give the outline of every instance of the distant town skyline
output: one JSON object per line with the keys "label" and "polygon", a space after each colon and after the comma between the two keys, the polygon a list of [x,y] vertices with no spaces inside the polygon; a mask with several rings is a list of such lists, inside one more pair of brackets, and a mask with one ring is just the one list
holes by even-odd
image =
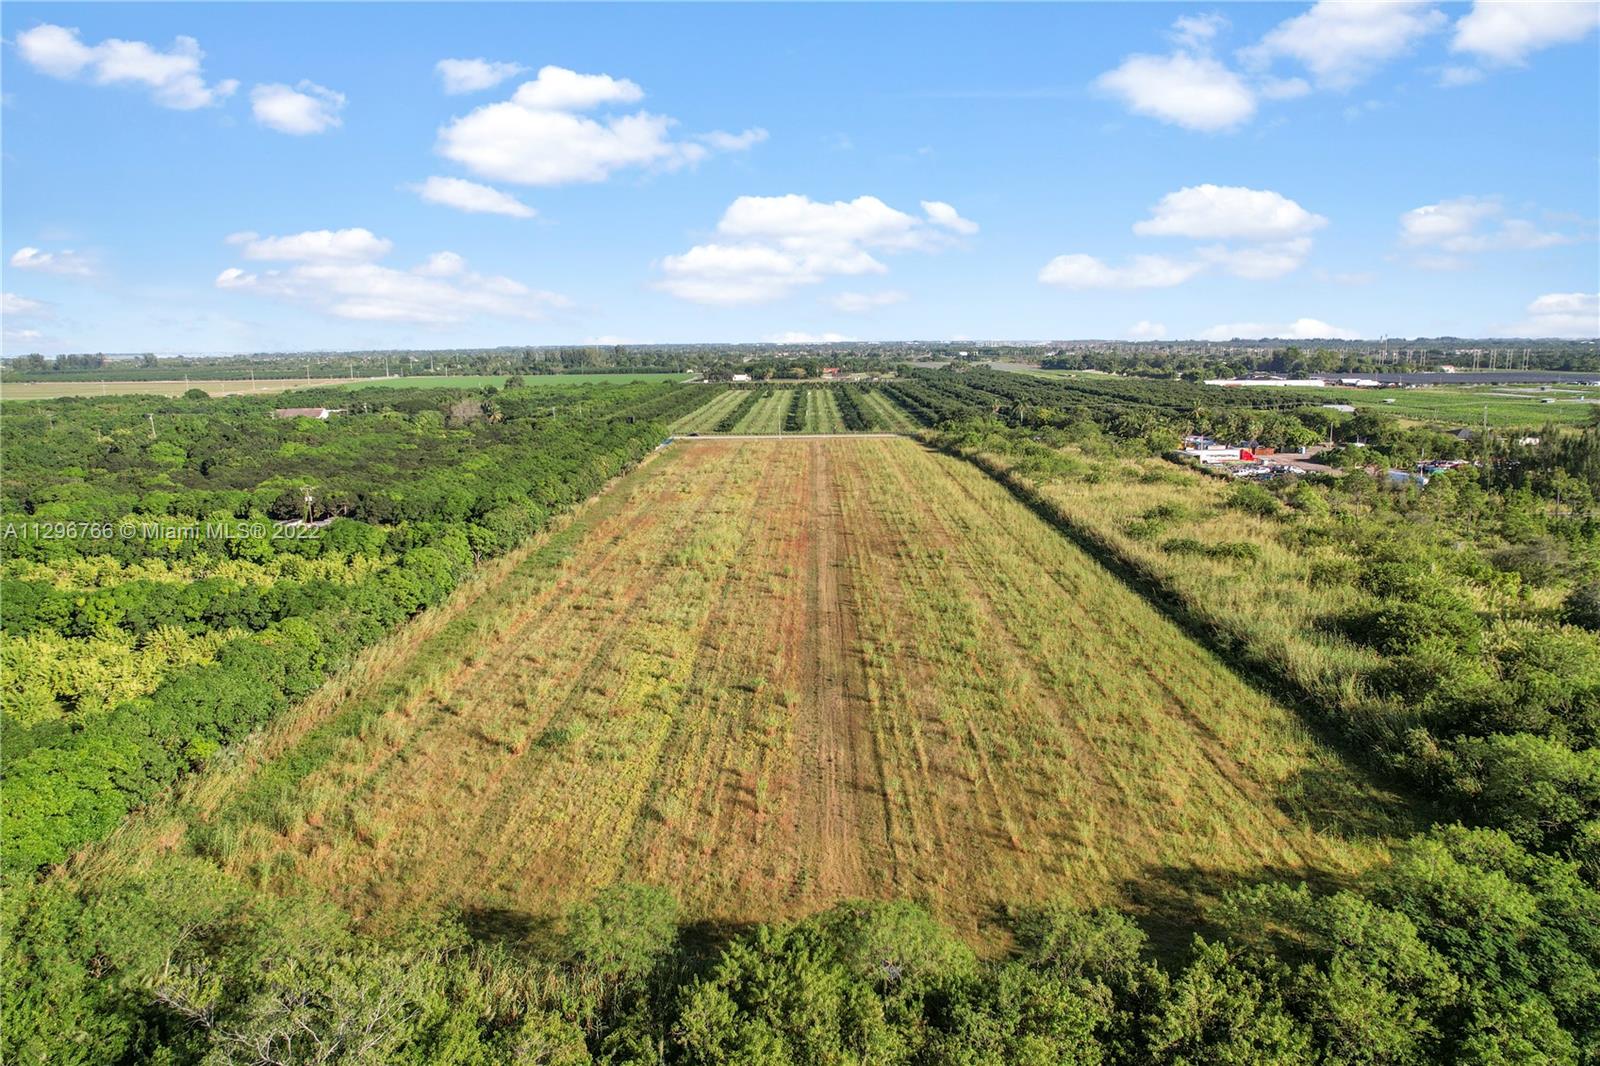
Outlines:
{"label": "distant town skyline", "polygon": [[1155,340],[1591,337],[1600,334],[1600,76],[1594,3],[1460,4],[669,5],[90,5],[9,3],[4,6],[4,353],[294,351],[644,343],[1070,339]]}

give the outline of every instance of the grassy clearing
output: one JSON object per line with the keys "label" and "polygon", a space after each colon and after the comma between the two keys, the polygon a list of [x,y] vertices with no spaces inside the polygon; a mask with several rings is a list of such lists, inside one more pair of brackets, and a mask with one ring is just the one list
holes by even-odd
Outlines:
{"label": "grassy clearing", "polygon": [[977,938],[995,905],[1054,896],[1182,907],[1217,887],[1269,872],[1340,877],[1380,858],[1387,827],[1370,824],[1387,801],[1313,740],[1287,710],[1257,693],[973,466],[899,439],[804,442],[698,441],[676,445],[552,535],[396,637],[238,760],[203,777],[173,810],[138,819],[88,863],[139,864],[156,848],[190,848],[258,886],[317,886],[380,926],[399,915],[450,905],[543,917],[623,876],[669,886],[697,917],[737,922],[806,913],[846,896],[918,897]]}
{"label": "grassy clearing", "polygon": [[912,432],[918,428],[916,421],[880,388],[873,388],[862,394],[860,405],[864,413],[872,420],[874,429],[895,432]]}
{"label": "grassy clearing", "polygon": [[703,405],[678,420],[671,428],[673,435],[684,435],[692,433],[710,433],[721,420],[739,406],[745,395],[743,391],[729,388],[715,394]]}
{"label": "grassy clearing", "polygon": [[810,388],[806,390],[807,404],[803,431],[810,433],[843,433],[845,429],[837,404],[833,390],[828,388]]}
{"label": "grassy clearing", "polygon": [[1403,418],[1443,423],[1453,426],[1481,426],[1486,418],[1491,428],[1536,427],[1549,423],[1582,425],[1592,417],[1600,400],[1600,389],[1563,386],[1537,387],[1501,385],[1493,386],[1482,385],[1470,387],[1437,386],[1407,390],[1386,389],[1382,390],[1329,388],[1315,391],[1321,402],[1346,403],[1361,409],[1386,412]]}
{"label": "grassy clearing", "polygon": [[[507,379],[505,375],[481,375],[440,376],[371,377],[328,377],[248,380],[122,381],[7,382],[0,389],[0,398],[17,400],[106,395],[153,395],[178,396],[192,388],[198,388],[213,396],[269,394],[308,387],[484,388],[488,386],[503,387]],[[530,385],[549,386],[616,382],[682,380],[686,375],[653,373],[534,374],[525,378]]]}
{"label": "grassy clearing", "polygon": [[792,389],[788,387],[773,387],[768,395],[762,397],[730,431],[736,434],[776,434],[782,431],[792,396]]}

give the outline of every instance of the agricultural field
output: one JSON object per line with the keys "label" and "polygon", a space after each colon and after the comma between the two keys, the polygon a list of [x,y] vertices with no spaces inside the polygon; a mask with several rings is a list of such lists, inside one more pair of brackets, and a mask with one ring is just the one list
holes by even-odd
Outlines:
{"label": "agricultural field", "polygon": [[1056,897],[1164,910],[1268,871],[1294,877],[1340,878],[1384,857],[1392,801],[1315,740],[1288,710],[1253,689],[974,466],[901,438],[679,442],[622,480],[565,527],[506,560],[369,654],[360,667],[279,722],[229,766],[208,772],[177,804],[132,821],[85,865],[141,863],[156,852],[187,847],[255,885],[318,887],[376,928],[444,908],[535,923],[621,878],[671,887],[691,917],[734,923],[807,914],[845,897],[917,898],[976,942],[1000,905]]}
{"label": "agricultural field", "polygon": [[[856,432],[910,433],[918,427],[916,421],[880,388],[851,385],[767,385],[723,390],[673,424],[672,432],[679,436],[722,434],[745,435],[809,434],[838,434]],[[852,397],[858,406],[854,420],[845,405]]]}
{"label": "agricultural field", "polygon": [[[212,396],[262,395],[311,387],[470,388],[503,387],[507,379],[505,375],[422,376],[387,377],[328,377],[246,380],[114,381],[7,382],[0,386],[0,399],[26,400],[58,398],[72,396],[130,395],[179,396],[191,389],[200,389]],[[681,381],[685,375],[653,373],[531,374],[525,380],[536,385],[591,384],[643,381]]]}
{"label": "agricultural field", "polygon": [[1315,391],[1321,402],[1352,404],[1359,409],[1385,412],[1408,420],[1443,423],[1447,425],[1479,427],[1486,422],[1492,428],[1536,428],[1548,423],[1580,425],[1592,419],[1600,408],[1600,389],[1551,386],[1478,385],[1469,387],[1433,386],[1411,389],[1362,389],[1328,388]]}
{"label": "agricultural field", "polygon": [[775,434],[782,431],[794,390],[790,387],[777,387],[758,390],[758,398],[745,414],[730,430],[736,434]]}
{"label": "agricultural field", "polygon": [[[1338,403],[1391,415],[1413,422],[1429,422],[1451,427],[1535,428],[1551,423],[1562,425],[1582,425],[1593,419],[1600,404],[1600,388],[1563,384],[1547,385],[1431,385],[1414,388],[1346,388],[1282,389],[1270,388],[1229,390],[1257,394],[1253,399],[1266,404],[1276,400],[1280,406]],[[993,363],[992,368],[1058,381],[1130,380],[1092,371],[1043,369],[1010,363]]]}

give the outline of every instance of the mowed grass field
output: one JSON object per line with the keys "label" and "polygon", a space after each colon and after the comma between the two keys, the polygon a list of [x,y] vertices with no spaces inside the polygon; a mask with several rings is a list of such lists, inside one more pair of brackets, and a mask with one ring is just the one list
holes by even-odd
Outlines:
{"label": "mowed grass field", "polygon": [[1536,428],[1548,423],[1582,425],[1600,409],[1600,388],[1578,388],[1561,385],[1542,390],[1537,386],[1476,386],[1468,387],[1434,386],[1412,389],[1359,389],[1331,388],[1314,390],[1320,402],[1352,404],[1358,408],[1384,412],[1416,421],[1437,422],[1452,426],[1481,426],[1486,419],[1491,428]]}
{"label": "mowed grass field", "polygon": [[[7,382],[0,386],[0,398],[21,400],[103,395],[153,395],[178,396],[192,388],[198,388],[213,396],[269,394],[301,388],[336,386],[348,387],[463,388],[503,387],[507,377],[503,375],[424,376],[397,377],[326,377],[248,380],[122,381]],[[614,382],[683,380],[687,375],[651,373],[529,374],[525,379],[531,385],[551,385]]]}
{"label": "mowed grass field", "polygon": [[675,444],[587,507],[573,523],[473,581],[444,608],[425,614],[228,766],[207,773],[171,808],[134,821],[90,859],[124,868],[160,851],[186,846],[252,883],[285,888],[317,886],[372,923],[449,906],[511,922],[541,920],[619,878],[667,886],[696,918],[733,923],[808,913],[846,896],[918,898],[978,940],[997,906],[1051,897],[1156,904],[1271,872],[1339,878],[1384,855],[1381,837],[1343,839],[1313,826],[1360,823],[1360,811],[1385,801],[1279,705],[1259,694],[972,465],[896,438],[773,441],[697,440]]}

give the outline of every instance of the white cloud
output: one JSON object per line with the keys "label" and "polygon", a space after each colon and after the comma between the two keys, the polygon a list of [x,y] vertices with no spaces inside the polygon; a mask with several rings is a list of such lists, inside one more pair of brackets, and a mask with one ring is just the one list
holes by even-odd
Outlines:
{"label": "white cloud", "polygon": [[1243,243],[1206,245],[1196,248],[1191,259],[1176,259],[1161,255],[1135,255],[1126,266],[1114,267],[1088,254],[1062,255],[1050,261],[1038,276],[1041,282],[1072,288],[1132,288],[1165,287],[1180,284],[1213,267],[1248,280],[1269,280],[1297,270],[1310,255],[1313,243],[1309,234],[1326,225],[1328,220],[1274,191],[1204,184],[1168,193],[1152,208],[1151,217],[1134,224],[1133,231],[1140,236],[1238,241]]}
{"label": "white cloud", "polygon": [[425,182],[412,187],[424,201],[454,208],[465,212],[496,214],[519,218],[530,218],[537,214],[534,210],[508,194],[488,186],[453,177],[430,176]]}
{"label": "white cloud", "polygon": [[340,114],[347,100],[344,95],[303,79],[294,87],[277,83],[257,85],[251,91],[252,112],[258,122],[277,131],[293,135],[317,134],[342,125]]}
{"label": "white cloud", "polygon": [[71,250],[48,252],[27,245],[17,250],[10,259],[10,265],[15,268],[69,276],[90,276],[94,272],[89,262],[77,253]]}
{"label": "white cloud", "polygon": [[1360,335],[1354,331],[1335,326],[1323,321],[1309,318],[1300,318],[1289,324],[1278,325],[1248,322],[1217,325],[1203,331],[1198,335],[1201,340],[1222,341],[1237,339],[1261,339],[1266,338],[1291,340],[1340,339],[1348,340],[1359,339]]}
{"label": "white cloud", "polygon": [[1579,41],[1600,25],[1600,6],[1592,2],[1557,2],[1477,0],[1470,12],[1456,21],[1451,51],[1470,53],[1487,62],[1503,65],[1522,64],[1531,53],[1554,45]]}
{"label": "white cloud", "polygon": [[1181,16],[1174,21],[1170,32],[1173,39],[1180,47],[1191,48],[1207,47],[1212,39],[1229,26],[1228,19],[1217,13],[1209,13],[1196,16]]}
{"label": "white cloud", "polygon": [[715,131],[699,136],[700,141],[715,150],[725,152],[733,152],[744,151],[767,140],[769,136],[767,129],[757,127],[735,134],[722,131]]}
{"label": "white cloud", "polygon": [[546,65],[533,80],[521,84],[509,100],[483,106],[451,121],[440,130],[435,151],[486,178],[520,184],[541,185],[604,181],[616,170],[633,167],[672,169],[697,163],[711,152],[745,150],[766,138],[765,130],[753,129],[737,134],[715,131],[691,140],[675,140],[671,135],[674,119],[642,111],[594,119],[579,113],[602,106],[632,104],[643,98],[643,91],[633,82],[603,74],[591,75]]}
{"label": "white cloud", "polygon": [[1320,0],[1309,11],[1284,21],[1267,33],[1258,44],[1242,50],[1239,55],[1248,65],[1264,67],[1277,57],[1289,57],[1301,63],[1321,88],[1346,89],[1360,82],[1385,63],[1408,53],[1419,39],[1444,27],[1448,19],[1428,3],[1405,0]]}
{"label": "white cloud", "polygon": [[1482,80],[1486,76],[1480,68],[1451,65],[1441,69],[1439,73],[1439,86],[1447,88],[1460,87],[1476,83]]}
{"label": "white cloud", "polygon": [[11,316],[26,316],[38,314],[44,312],[46,305],[39,301],[8,292],[0,293],[0,314]]}
{"label": "white cloud", "polygon": [[786,344],[811,344],[853,342],[856,338],[833,332],[827,332],[820,334],[816,334],[799,331],[788,331],[777,334],[769,335],[765,338],[769,343]]}
{"label": "white cloud", "polygon": [[1138,54],[1127,57],[1120,66],[1099,76],[1093,85],[1120,100],[1132,111],[1190,129],[1212,132],[1234,128],[1251,118],[1257,109],[1254,94],[1238,75],[1210,56],[1180,52],[1165,56]]}
{"label": "white cloud", "polygon": [[1327,225],[1327,219],[1304,209],[1296,202],[1274,191],[1208,184],[1182,188],[1163,197],[1152,210],[1152,217],[1134,224],[1134,233],[1145,236],[1179,236],[1203,239],[1281,240],[1306,234]]}
{"label": "white cloud", "polygon": [[423,264],[414,269],[416,273],[428,277],[451,277],[466,274],[466,259],[457,253],[449,251],[433,253]]}
{"label": "white cloud", "polygon": [[1289,274],[1300,267],[1311,253],[1312,241],[1308,236],[1285,241],[1239,246],[1212,245],[1200,248],[1199,253],[1203,259],[1218,266],[1235,276],[1251,280],[1269,280]]}
{"label": "white cloud", "polygon": [[236,91],[239,82],[229,79],[208,85],[200,73],[203,53],[194,37],[178,36],[169,51],[160,51],[143,42],[109,38],[94,46],[83,44],[77,29],[44,24],[18,34],[15,42],[23,60],[41,72],[63,80],[85,75],[97,85],[136,85],[149,89],[152,99],[161,106],[185,111],[216,105]]}
{"label": "white cloud", "polygon": [[796,287],[819,283],[827,278],[886,273],[887,268],[873,252],[934,251],[953,241],[944,231],[953,221],[972,226],[947,205],[929,201],[949,210],[942,224],[931,215],[925,220],[900,211],[869,195],[850,201],[818,202],[800,194],[770,197],[744,196],[733,201],[716,227],[720,241],[695,246],[681,255],[667,256],[658,264],[663,276],[656,287],[692,302],[726,305],[766,302],[789,294]]}
{"label": "white cloud", "polygon": [[1178,261],[1162,255],[1134,255],[1125,266],[1113,267],[1095,257],[1083,254],[1056,256],[1041,269],[1037,279],[1043,283],[1071,289],[1100,288],[1154,288],[1175,286],[1189,280],[1204,269],[1205,263]]}
{"label": "white cloud", "polygon": [[524,72],[527,68],[513,62],[499,62],[478,58],[468,59],[445,59],[438,61],[435,68],[442,82],[444,91],[449,94],[462,94],[488,89],[509,78]]}
{"label": "white cloud", "polygon": [[978,224],[960,216],[956,209],[947,203],[936,201],[920,201],[925,214],[933,223],[959,234],[968,236],[976,234],[979,230]]}
{"label": "white cloud", "polygon": [[337,318],[446,326],[482,317],[516,320],[539,320],[551,309],[570,305],[561,295],[532,289],[510,278],[473,273],[463,258],[452,252],[437,252],[412,270],[395,269],[374,262],[388,252],[392,243],[359,228],[336,231],[316,231],[281,237],[260,238],[253,234],[237,234],[228,239],[231,244],[242,245],[250,258],[284,260],[295,265],[254,274],[233,266],[222,271],[214,281],[218,289],[258,293],[305,306]]}
{"label": "white cloud", "polygon": [[1522,322],[1505,330],[1502,335],[1528,337],[1552,337],[1585,338],[1600,337],[1600,293],[1571,292],[1541,295],[1527,306],[1528,317]]}
{"label": "white cloud", "polygon": [[1255,88],[1261,97],[1272,100],[1282,100],[1295,99],[1309,94],[1313,90],[1308,82],[1299,77],[1281,78],[1268,76],[1259,80]]}
{"label": "white cloud", "polygon": [[378,237],[364,227],[336,230],[319,230],[278,237],[263,237],[249,231],[231,234],[226,243],[242,247],[245,257],[254,260],[360,262],[376,260],[387,254],[393,247],[391,240]]}
{"label": "white cloud", "polygon": [[1167,329],[1164,324],[1141,319],[1127,330],[1127,337],[1131,340],[1157,340],[1167,336]]}
{"label": "white cloud", "polygon": [[902,302],[909,298],[905,292],[894,290],[885,290],[880,292],[866,293],[848,291],[835,294],[829,299],[829,303],[837,310],[847,313],[863,313]]}
{"label": "white cloud", "polygon": [[[1408,247],[1434,249],[1454,256],[1496,250],[1529,250],[1572,243],[1576,238],[1569,235],[1541,230],[1533,223],[1519,218],[1502,218],[1503,206],[1497,198],[1466,196],[1420,207],[1404,213],[1400,219],[1400,241]],[[1450,266],[1461,265],[1459,260],[1434,256]]]}
{"label": "white cloud", "polygon": [[513,101],[521,106],[536,110],[583,111],[605,104],[632,104],[644,98],[643,90],[631,80],[613,78],[606,74],[588,75],[553,66],[546,66],[539,71],[535,79],[520,86],[513,96]]}

